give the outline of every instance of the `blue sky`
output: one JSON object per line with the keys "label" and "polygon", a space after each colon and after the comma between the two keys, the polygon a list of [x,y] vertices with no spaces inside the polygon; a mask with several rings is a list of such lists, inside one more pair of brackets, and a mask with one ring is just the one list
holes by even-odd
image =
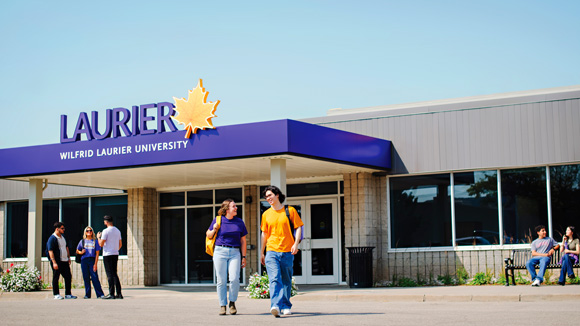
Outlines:
{"label": "blue sky", "polygon": [[75,123],[79,113],[168,101],[173,103],[173,97],[185,97],[201,78],[211,101],[221,100],[212,123],[216,126],[289,118],[294,119],[324,116],[330,108],[355,108],[565,86],[580,84],[580,1],[571,0],[557,1],[534,0],[518,1],[173,1],[49,1],[5,0],[0,3],[0,101],[3,125],[0,129],[0,148],[59,143],[60,114],[69,115],[69,123]]}

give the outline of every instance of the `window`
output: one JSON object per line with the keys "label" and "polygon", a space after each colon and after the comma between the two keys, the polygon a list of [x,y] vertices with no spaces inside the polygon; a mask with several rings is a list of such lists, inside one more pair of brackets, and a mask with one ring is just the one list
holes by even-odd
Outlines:
{"label": "window", "polygon": [[28,222],[28,202],[11,202],[7,204],[6,234],[6,250],[5,248],[6,258],[16,258],[27,257]]}
{"label": "window", "polygon": [[184,209],[172,209],[170,210],[161,210],[160,215],[160,275],[161,283],[167,284],[174,283],[185,283],[185,220]]}
{"label": "window", "polygon": [[569,165],[550,167],[550,174],[552,218],[553,236],[556,241],[560,241],[565,232],[566,228],[572,225],[579,229],[580,213],[580,164]]}
{"label": "window", "polygon": [[[243,203],[242,190],[241,188],[236,188],[232,189],[216,189],[215,192],[215,204],[219,205],[218,210],[224,200],[229,199],[233,199],[236,203],[236,205],[240,205]],[[239,208],[238,210],[238,214],[240,214]]]}
{"label": "window", "polygon": [[189,283],[213,283],[213,264],[212,257],[205,252],[205,233],[215,216],[213,207],[201,207],[199,208],[189,208],[187,214],[188,224],[187,222],[188,246],[188,275]]}
{"label": "window", "polygon": [[499,217],[497,190],[497,171],[474,171],[476,172],[454,173],[454,196],[456,239],[456,245],[481,245],[500,244],[499,227],[498,215]]}
{"label": "window", "polygon": [[546,169],[542,167],[536,168],[505,170],[501,171],[501,182],[502,204],[503,223],[505,243],[530,243],[536,236],[534,229],[537,225],[544,225],[548,227],[546,178]]}
{"label": "window", "polygon": [[205,190],[201,191],[191,191],[187,192],[187,205],[200,205],[213,204],[213,191],[211,190]]}
{"label": "window", "polygon": [[224,200],[230,198],[234,200],[238,208],[238,217],[243,219],[243,188],[230,188],[226,189],[201,190],[182,192],[160,193],[160,276],[162,284],[170,284],[174,283],[185,284],[207,283],[211,285],[214,281],[213,260],[205,251],[205,234],[212,221]]}
{"label": "window", "polygon": [[390,178],[391,220],[391,244],[392,248],[451,246],[451,221],[450,198],[450,174],[435,175],[419,176],[399,178]]}
{"label": "window", "polygon": [[175,193],[161,193],[160,196],[160,207],[182,206],[185,205],[185,197],[183,192],[179,192]]}
{"label": "window", "polygon": [[41,254],[43,257],[47,255],[46,248],[47,243],[48,239],[55,231],[54,224],[59,221],[60,215],[59,210],[60,200],[43,200],[43,207],[42,236],[41,240],[42,244],[42,250]]}
{"label": "window", "polygon": [[78,243],[83,236],[84,228],[89,224],[89,216],[88,212],[89,202],[88,198],[77,198],[73,199],[62,199],[62,221],[65,225],[65,230],[64,235],[71,257],[74,256]]}
{"label": "window", "polygon": [[113,219],[113,225],[120,230],[122,238],[122,246],[119,251],[119,255],[127,255],[127,196],[121,196],[93,197],[91,200],[91,225],[97,232],[105,229],[104,220],[104,216],[109,214]]}

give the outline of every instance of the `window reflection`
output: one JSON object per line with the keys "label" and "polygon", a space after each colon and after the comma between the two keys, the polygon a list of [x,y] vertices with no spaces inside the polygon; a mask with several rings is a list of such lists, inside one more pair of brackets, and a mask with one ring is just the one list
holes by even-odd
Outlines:
{"label": "window reflection", "polygon": [[83,232],[85,227],[88,226],[89,217],[88,210],[89,207],[88,198],[77,198],[73,199],[62,199],[62,222],[66,225],[66,230],[64,234],[71,257],[75,253],[78,243],[83,237]]}
{"label": "window reflection", "polygon": [[456,245],[484,245],[499,244],[498,202],[497,195],[497,171],[476,171],[472,172],[458,173],[454,174],[455,217],[456,237]]}
{"label": "window reflection", "polygon": [[161,283],[165,284],[174,283],[185,283],[185,213],[183,209],[174,209],[170,210],[160,210],[160,275]]}
{"label": "window reflection", "polygon": [[[42,229],[42,250],[41,255],[46,258],[46,246],[48,239],[55,231],[54,224],[59,221],[59,200],[43,200],[43,206]],[[66,241],[69,241],[68,237]]]}
{"label": "window reflection", "polygon": [[502,214],[503,218],[504,236],[506,240],[506,244],[515,243],[529,243],[537,236],[534,231],[535,226],[542,224],[548,227],[546,177],[545,168],[536,168],[505,170],[501,171]]}
{"label": "window reflection", "polygon": [[580,164],[569,165],[550,167],[551,198],[552,212],[552,225],[554,230],[553,235],[555,240],[560,241],[565,232],[566,228],[571,225],[576,227],[580,227],[580,197]]}
{"label": "window reflection", "polygon": [[28,202],[15,202],[7,204],[7,213],[8,217],[6,220],[6,250],[6,258],[16,258],[27,257],[28,220]]}
{"label": "window reflection", "polygon": [[119,251],[119,255],[127,255],[127,196],[123,195],[121,196],[116,196],[96,197],[91,199],[91,225],[97,232],[105,229],[104,220],[104,216],[108,215],[112,217],[114,226],[120,230],[122,238],[122,246]]}
{"label": "window reflection", "polygon": [[450,181],[450,174],[433,175],[399,178],[390,178],[391,209],[391,225],[392,231],[391,244],[392,248],[450,246],[451,240]]}
{"label": "window reflection", "polygon": [[215,216],[212,207],[203,207],[201,208],[190,208],[187,213],[188,223],[187,222],[188,236],[187,242],[188,244],[188,283],[213,283],[213,264],[212,257],[205,252],[205,234]]}

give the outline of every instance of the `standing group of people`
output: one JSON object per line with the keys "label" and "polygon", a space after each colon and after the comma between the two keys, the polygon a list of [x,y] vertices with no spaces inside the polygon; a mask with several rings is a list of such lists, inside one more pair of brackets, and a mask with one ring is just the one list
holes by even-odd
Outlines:
{"label": "standing group of people", "polygon": [[[561,254],[560,264],[562,265],[558,284],[565,286],[566,276],[573,279],[576,277],[573,270],[573,265],[578,263],[580,252],[580,243],[575,231],[575,226],[568,226],[560,244],[547,235],[546,227],[542,225],[538,225],[535,229],[539,237],[531,243],[532,258],[527,261],[526,266],[531,276],[532,286],[536,287],[543,283],[545,271],[553,256],[556,250],[560,250]],[[539,270],[536,274],[536,266],[539,266]]]}
{"label": "standing group of people", "polygon": [[[298,247],[301,237],[301,227],[303,223],[296,210],[292,207],[288,208],[290,214],[286,215],[286,208],[283,204],[285,200],[285,196],[277,186],[267,186],[262,194],[271,207],[263,213],[261,225],[261,263],[266,266],[267,273],[269,277],[270,305],[270,312],[273,316],[290,315],[292,305],[290,301],[292,281],[294,254],[298,253]],[[246,236],[248,232],[242,219],[237,216],[237,206],[233,200],[228,199],[223,202],[216,218],[212,222],[206,233],[207,238],[216,238],[213,260],[217,278],[217,290],[220,307],[219,315],[226,315],[228,298],[226,288],[229,276],[230,284],[228,305],[230,314],[234,315],[238,312],[235,303],[238,298],[240,271],[246,264]]]}
{"label": "standing group of people", "polygon": [[[117,265],[119,250],[122,246],[122,240],[120,231],[113,224],[113,219],[109,216],[104,216],[104,223],[106,228],[95,236],[93,227],[88,226],[84,229],[83,238],[78,244],[75,252],[81,256],[81,267],[85,288],[85,294],[84,299],[91,299],[91,280],[93,284],[97,298],[106,299],[123,299],[121,292],[121,286],[117,271]],[[77,297],[72,294],[72,276],[70,267],[71,261],[70,252],[64,235],[65,229],[65,225],[61,222],[56,222],[54,225],[55,232],[49,237],[47,244],[47,250],[50,263],[53,273],[52,285],[54,298],[58,300],[65,299],[76,299]],[[101,250],[103,251],[103,258],[109,286],[109,295],[104,295],[99,279],[97,271],[99,255]],[[59,292],[59,280],[61,275],[64,279],[65,295],[63,298]]]}

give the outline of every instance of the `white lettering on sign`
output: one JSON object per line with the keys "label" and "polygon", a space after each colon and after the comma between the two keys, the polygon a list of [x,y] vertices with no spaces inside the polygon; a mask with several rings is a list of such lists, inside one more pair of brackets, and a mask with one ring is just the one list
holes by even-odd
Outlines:
{"label": "white lettering on sign", "polygon": [[60,152],[60,159],[63,160],[86,159],[91,159],[99,157],[107,157],[119,155],[131,155],[152,152],[187,149],[188,140],[184,140],[180,141],[163,142],[140,144],[132,146],[131,145],[114,147],[106,147],[97,149],[96,152],[91,149],[83,150]]}

